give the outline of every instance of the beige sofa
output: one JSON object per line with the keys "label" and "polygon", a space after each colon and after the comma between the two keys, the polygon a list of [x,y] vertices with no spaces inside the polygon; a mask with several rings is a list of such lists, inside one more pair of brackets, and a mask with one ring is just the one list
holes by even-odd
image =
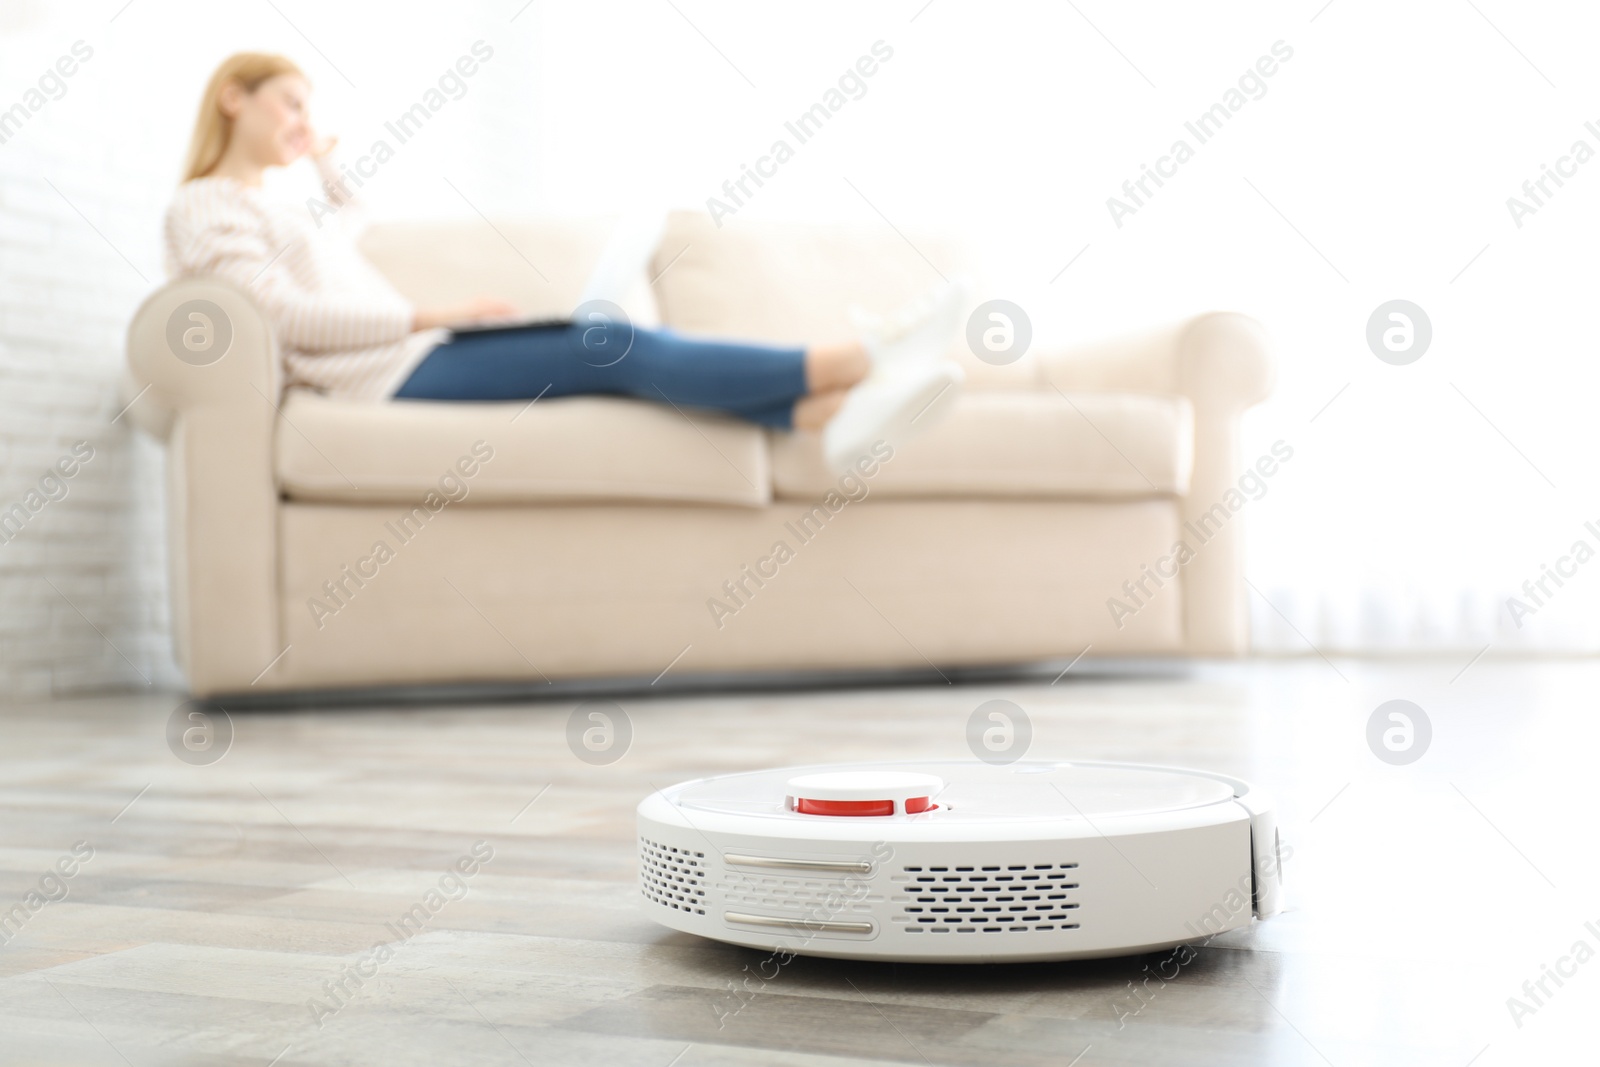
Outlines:
{"label": "beige sofa", "polygon": [[[196,695],[413,683],[502,682],[714,672],[1005,665],[1090,655],[1233,655],[1247,647],[1240,516],[1224,524],[1172,581],[1145,584],[1136,612],[1115,620],[1107,604],[1160,559],[1242,474],[1239,415],[1269,392],[1273,370],[1260,326],[1239,314],[1213,314],[1128,339],[991,366],[962,351],[969,387],[948,419],[854,480],[829,476],[815,435],[772,433],[730,418],[630,400],[584,397],[509,404],[347,403],[281,389],[274,336],[247,294],[219,281],[185,278],[162,287],[139,310],[129,334],[131,419],[168,442],[171,589],[176,652]],[[633,310],[684,331],[779,341],[848,337],[848,304],[890,309],[965,263],[957,243],[887,230],[742,224],[718,230],[701,215],[675,215],[652,266],[651,300]],[[486,291],[548,315],[569,310],[608,231],[603,220],[384,226],[368,232],[363,248],[409,297],[436,304]],[[169,318],[192,299],[213,301],[231,324],[232,342],[214,362],[178,358],[169,344]]]}

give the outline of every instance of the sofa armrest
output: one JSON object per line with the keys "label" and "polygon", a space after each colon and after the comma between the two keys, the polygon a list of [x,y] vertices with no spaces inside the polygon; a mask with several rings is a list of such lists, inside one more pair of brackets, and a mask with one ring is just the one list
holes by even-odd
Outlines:
{"label": "sofa armrest", "polygon": [[1197,408],[1215,413],[1241,413],[1270,395],[1276,373],[1265,330],[1255,320],[1237,313],[1213,312],[1153,331],[1100,341],[1040,356],[1040,370],[1047,388],[1050,384],[1064,390],[1103,390],[1174,393],[1189,396]]}
{"label": "sofa armrest", "polygon": [[277,492],[272,458],[280,388],[279,351],[267,320],[245,292],[224,280],[183,277],[156,290],[135,313],[128,332],[128,384],[136,424],[165,436],[167,443],[167,526],[174,648],[194,694],[202,696],[246,689],[282,652],[276,593]]}
{"label": "sofa armrest", "polygon": [[[281,385],[278,352],[270,326],[251,297],[232,283],[215,278],[189,277],[172,280],[148,297],[135,313],[128,332],[128,368],[130,383],[136,390],[147,390],[135,405],[157,408],[157,413],[137,416],[136,425],[165,423],[180,410],[240,400],[259,391],[277,402]],[[208,303],[221,314],[213,314],[203,305]]]}
{"label": "sofa armrest", "polygon": [[1240,443],[1241,414],[1270,395],[1276,371],[1267,335],[1259,323],[1241,314],[1216,312],[1146,334],[1117,339],[1040,357],[1041,386],[1065,391],[1106,390],[1158,392],[1188,396],[1195,412],[1193,466],[1188,494],[1179,499],[1180,536],[1195,554],[1181,569],[1186,649],[1195,655],[1241,655],[1249,649],[1249,606],[1244,583],[1244,535],[1242,518],[1231,516],[1217,527],[1221,513],[1213,511],[1246,470]]}

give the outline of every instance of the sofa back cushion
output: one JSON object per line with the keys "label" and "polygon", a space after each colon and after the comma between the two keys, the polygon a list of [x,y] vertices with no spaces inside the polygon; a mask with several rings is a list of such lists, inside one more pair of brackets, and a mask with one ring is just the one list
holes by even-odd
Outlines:
{"label": "sofa back cushion", "polygon": [[[617,221],[612,217],[497,219],[492,224],[476,217],[459,220],[384,223],[371,226],[359,241],[361,250],[407,298],[418,304],[446,304],[485,294],[507,300],[531,317],[565,317],[573,311]],[[636,324],[653,327],[659,320],[647,280],[642,277],[622,305]]]}
{"label": "sofa back cushion", "polygon": [[[949,235],[902,233],[884,223],[832,225],[726,220],[719,229],[703,211],[673,212],[651,269],[661,322],[688,333],[789,344],[841,341],[857,334],[847,311],[852,303],[874,313],[890,313],[946,278],[965,273],[974,283],[973,303],[997,295],[984,290],[976,254],[963,242]],[[1034,388],[1038,382],[1036,365],[1030,355],[1003,367],[977,360],[960,335],[952,338],[948,354],[960,361],[968,373],[968,388]]]}

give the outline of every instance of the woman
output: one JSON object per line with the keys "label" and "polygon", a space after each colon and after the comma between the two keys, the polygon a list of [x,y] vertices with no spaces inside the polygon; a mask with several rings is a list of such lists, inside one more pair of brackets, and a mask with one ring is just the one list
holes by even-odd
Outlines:
{"label": "woman", "polygon": [[[221,276],[249,290],[269,318],[285,357],[287,382],[346,399],[486,401],[593,394],[629,395],[686,407],[720,410],[772,428],[823,430],[826,459],[837,470],[850,465],[881,438],[892,442],[935,421],[960,389],[962,370],[941,356],[959,322],[961,287],[947,285],[891,320],[871,323],[858,340],[796,348],[694,339],[666,330],[635,329],[621,360],[585,358],[595,335],[568,324],[528,326],[504,331],[453,334],[451,330],[513,317],[516,309],[489,296],[446,307],[413,307],[357,252],[348,229],[347,195],[328,156],[334,142],[318,137],[308,119],[309,82],[291,61],[274,55],[242,53],[225,60],[206,86],[181,186],[165,219],[169,273]],[[289,165],[308,154],[315,160],[336,208],[335,226],[322,227],[309,213],[270,203],[261,193],[265,170]]]}

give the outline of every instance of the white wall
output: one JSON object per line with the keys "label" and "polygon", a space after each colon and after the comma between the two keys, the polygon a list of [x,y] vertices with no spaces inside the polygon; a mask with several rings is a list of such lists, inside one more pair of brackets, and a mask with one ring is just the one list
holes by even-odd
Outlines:
{"label": "white wall", "polygon": [[[1354,0],[1141,5],[899,0],[880,4],[747,5],[724,0],[422,3],[134,1],[63,4],[10,0],[0,12],[0,107],[7,107],[80,38],[95,55],[0,151],[0,509],[17,500],[76,439],[94,441],[98,458],[0,554],[0,691],[37,692],[170,678],[158,531],[160,452],[108,423],[126,318],[161,275],[159,228],[203,80],[219,58],[239,48],[286,51],[312,74],[319,120],[358,153],[479,37],[497,56],[366,189],[378,214],[474,217],[474,210],[606,212],[648,196],[699,209],[880,39],[895,51],[854,99],[726,224],[777,216],[961,227],[989,245],[1003,294],[1031,312],[1040,348],[1221,306],[1259,315],[1280,340],[1280,391],[1248,424],[1251,455],[1285,438],[1297,457],[1249,512],[1257,631],[1263,648],[1364,648],[1600,648],[1600,577],[1583,572],[1520,631],[1510,624],[1504,599],[1562,554],[1600,510],[1589,458],[1596,355],[1588,307],[1600,273],[1586,241],[1600,219],[1600,162],[1587,166],[1519,229],[1505,201],[1586,133],[1597,75],[1584,52],[1597,16],[1583,5],[1428,0],[1398,7]],[[1295,54],[1177,175],[1119,228],[1106,204],[1281,39]],[[1379,363],[1362,340],[1371,310],[1395,296],[1419,302],[1434,320],[1433,350],[1409,368]],[[285,195],[306,190],[304,173],[280,183]]]}
{"label": "white wall", "polygon": [[[702,205],[877,38],[894,46],[894,60],[727,225],[776,216],[848,218],[873,226],[957,225],[990,245],[1003,294],[1031,312],[1039,344],[1105,335],[1215,307],[1261,317],[1280,343],[1279,391],[1247,424],[1251,457],[1283,438],[1297,456],[1248,509],[1257,647],[1298,652],[1343,649],[1600,649],[1600,562],[1580,572],[1519,630],[1506,600],[1567,552],[1600,511],[1590,429],[1599,377],[1591,306],[1600,270],[1589,243],[1600,214],[1600,159],[1586,165],[1519,228],[1505,202],[1582,138],[1600,152],[1597,73],[1584,48],[1600,27],[1592,4],[1438,0],[1394,5],[1349,1],[1130,4],[909,1],[875,5],[820,4],[766,18],[731,3],[679,3],[711,45],[668,6],[644,5],[640,27],[596,65],[586,50],[552,46],[541,53],[543,83],[564,91],[540,127],[542,197],[597,208],[654,179],[679,202]],[[1395,297],[1422,305],[1436,334],[1430,352],[1409,367],[1379,362],[1363,339],[1369,315]],[[1279,40],[1294,52],[1212,140],[1200,145],[1183,126],[1218,101]],[[1184,136],[1195,157],[1119,228],[1106,203]],[[644,169],[556,166],[600,128],[639,148]],[[600,4],[547,13],[550,42],[581,40],[612,22]]]}
{"label": "white wall", "polygon": [[[1600,153],[1594,70],[1582,47],[1600,28],[1600,11],[1575,2],[1522,5],[1431,0],[1396,6],[1354,0],[1185,4],[903,2],[772,7],[697,0],[536,5],[525,18],[535,19],[532,194],[543,207],[598,212],[649,194],[701,209],[878,39],[895,50],[866,86],[725,224],[764,218],[850,219],[871,227],[957,226],[987,245],[998,293],[1029,309],[1040,348],[1221,307],[1259,316],[1279,342],[1279,390],[1246,424],[1251,457],[1284,439],[1297,457],[1248,510],[1256,645],[1265,650],[1514,650],[1600,650],[1600,575],[1582,570],[1518,628],[1506,601],[1564,557],[1600,512],[1587,429],[1600,379],[1589,305],[1600,271],[1586,241],[1600,210],[1600,160],[1585,166],[1519,228],[1506,203],[1581,138]],[[1423,306],[1436,335],[1428,354],[1409,367],[1384,364],[1366,347],[1366,322],[1379,305],[1400,297]],[[1183,126],[1217,102],[1279,41],[1293,53],[1212,139],[1201,145]],[[1183,136],[1196,155],[1135,214],[1114,223],[1107,202]]]}
{"label": "white wall", "polygon": [[50,99],[0,146],[0,510],[41,505],[40,479],[81,440],[94,454],[64,485],[66,493],[0,535],[0,692],[33,696],[64,690],[168,682],[172,680],[160,532],[160,467],[158,449],[133,437],[119,413],[112,384],[120,366],[122,332],[133,306],[160,279],[148,207],[164,179],[144,144],[156,115],[126,107],[125,89],[110,81],[113,63],[105,15],[76,21],[47,13],[43,5],[7,5],[0,39],[0,106],[9,108],[80,39],[93,51],[56,99]]}

